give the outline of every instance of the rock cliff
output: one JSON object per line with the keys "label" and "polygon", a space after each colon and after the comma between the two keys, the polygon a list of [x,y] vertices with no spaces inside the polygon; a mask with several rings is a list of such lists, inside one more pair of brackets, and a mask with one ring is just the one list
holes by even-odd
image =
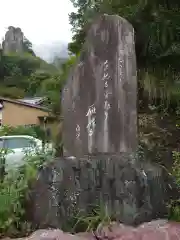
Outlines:
{"label": "rock cliff", "polygon": [[24,44],[23,43],[24,39],[24,35],[20,28],[16,28],[12,26],[11,25],[8,29],[8,30],[5,35],[5,38],[2,44],[2,48],[4,53],[7,54],[11,52],[14,52],[19,53],[23,52],[24,48]]}

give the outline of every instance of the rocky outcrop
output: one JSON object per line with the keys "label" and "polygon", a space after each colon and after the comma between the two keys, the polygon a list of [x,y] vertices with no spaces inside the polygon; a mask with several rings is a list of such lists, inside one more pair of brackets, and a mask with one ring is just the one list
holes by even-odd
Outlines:
{"label": "rocky outcrop", "polygon": [[112,223],[108,226],[101,227],[101,228],[94,232],[88,233],[82,233],[74,235],[73,234],[65,233],[58,229],[53,229],[47,230],[43,229],[35,232],[28,237],[23,240],[31,240],[98,240],[96,239],[103,240],[159,240],[180,240],[180,223],[169,222],[165,220],[159,220],[143,224],[136,228],[130,227],[117,223]]}
{"label": "rocky outcrop", "polygon": [[5,38],[2,44],[3,52],[4,54],[13,53],[22,53],[24,49],[23,50],[23,45],[24,35],[20,28],[16,28],[12,26],[11,25],[8,29],[8,30],[5,35]]}

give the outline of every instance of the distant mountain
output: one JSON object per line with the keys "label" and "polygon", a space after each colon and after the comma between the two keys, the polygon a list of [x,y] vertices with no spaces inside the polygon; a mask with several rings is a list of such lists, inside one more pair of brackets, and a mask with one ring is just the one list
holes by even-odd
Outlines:
{"label": "distant mountain", "polygon": [[37,45],[34,44],[32,47],[36,55],[40,57],[44,60],[50,63],[50,62],[52,63],[53,62],[55,58],[59,58],[66,59],[68,58],[68,50],[67,45],[66,43],[58,42],[51,42],[53,43]]}
{"label": "distant mountain", "polygon": [[67,59],[67,57],[65,58],[60,57],[62,56],[58,57],[56,57],[58,56],[54,57],[52,64],[53,65],[57,68],[60,69],[63,63],[65,63]]}

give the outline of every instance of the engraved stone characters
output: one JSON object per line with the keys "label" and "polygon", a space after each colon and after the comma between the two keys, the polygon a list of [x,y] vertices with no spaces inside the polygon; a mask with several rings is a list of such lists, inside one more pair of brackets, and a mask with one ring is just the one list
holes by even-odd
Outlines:
{"label": "engraved stone characters", "polygon": [[64,146],[69,155],[78,156],[83,156],[87,154],[99,153],[108,153],[131,152],[136,150],[137,144],[137,107],[136,109],[137,94],[136,61],[134,39],[134,31],[132,26],[124,19],[118,16],[103,15],[92,23],[87,34],[86,41],[82,49],[80,56],[69,77],[62,94],[62,114],[64,118],[63,129],[63,140]]}
{"label": "engraved stone characters", "polygon": [[94,105],[93,105],[91,106],[90,106],[86,115],[88,118],[88,124],[86,128],[87,128],[88,134],[90,136],[92,136],[94,132],[95,124],[95,119],[96,109]]}

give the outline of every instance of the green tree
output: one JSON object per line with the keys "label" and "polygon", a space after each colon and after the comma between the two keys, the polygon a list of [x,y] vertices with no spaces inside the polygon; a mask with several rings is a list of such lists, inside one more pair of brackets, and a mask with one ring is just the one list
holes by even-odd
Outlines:
{"label": "green tree", "polygon": [[24,51],[33,55],[34,57],[35,55],[35,54],[32,48],[32,44],[25,36],[23,42]]}
{"label": "green tree", "polygon": [[[6,90],[8,89],[7,88],[15,87],[15,88],[23,91],[25,95],[32,96],[39,93],[40,89],[41,82],[58,72],[58,70],[52,65],[47,63],[43,60],[38,57],[33,56],[30,54],[26,53],[19,55],[15,54],[3,55],[3,53],[0,59],[0,78],[1,92],[1,96],[7,96],[7,91],[8,91],[8,96],[11,97],[10,91]],[[14,93],[12,93],[13,98],[14,97]],[[3,93],[4,90],[4,95]]]}
{"label": "green tree", "polygon": [[60,106],[61,92],[70,72],[71,69],[74,64],[75,64],[76,60],[76,56],[71,56],[66,62],[62,64],[61,68],[61,72],[58,74],[54,75],[43,81],[42,81],[40,89],[42,89],[41,90],[40,94],[43,95],[47,96],[47,101],[46,103],[48,107],[52,109],[53,113],[58,117],[60,116],[61,111]]}

